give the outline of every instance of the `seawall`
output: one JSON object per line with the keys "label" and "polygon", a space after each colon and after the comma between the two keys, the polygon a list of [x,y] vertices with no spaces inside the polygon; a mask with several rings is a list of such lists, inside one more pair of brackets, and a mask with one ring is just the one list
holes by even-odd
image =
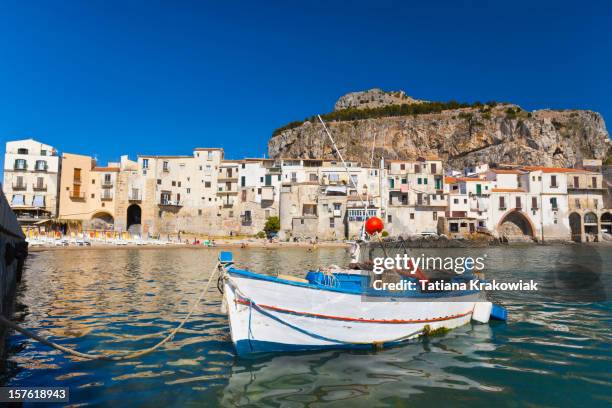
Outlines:
{"label": "seawall", "polygon": [[[13,310],[15,290],[17,284],[20,280],[25,258],[27,255],[27,243],[24,235],[15,216],[2,190],[0,188],[0,313],[10,319]],[[6,349],[5,351],[7,329],[3,326],[0,326],[0,361],[4,361],[6,356]]]}

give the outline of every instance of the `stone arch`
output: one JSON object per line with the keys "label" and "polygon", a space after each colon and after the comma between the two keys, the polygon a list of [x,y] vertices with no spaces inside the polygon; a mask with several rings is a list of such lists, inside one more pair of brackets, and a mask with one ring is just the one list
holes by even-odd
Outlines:
{"label": "stone arch", "polygon": [[137,233],[140,233],[141,228],[142,216],[142,211],[141,207],[137,204],[131,204],[127,209],[127,221],[126,225],[128,230],[129,231]]}
{"label": "stone arch", "polygon": [[571,232],[571,239],[577,242],[582,242],[582,219],[581,215],[573,211],[569,216],[569,221]]}
{"label": "stone arch", "polygon": [[114,218],[109,212],[100,211],[92,215],[90,222],[90,228],[96,229],[100,229],[104,230],[113,229],[114,225]]}
{"label": "stone arch", "polygon": [[521,211],[514,209],[506,213],[501,219],[497,226],[498,236],[507,238],[509,240],[518,240],[528,238],[535,239],[535,228],[530,219]]}

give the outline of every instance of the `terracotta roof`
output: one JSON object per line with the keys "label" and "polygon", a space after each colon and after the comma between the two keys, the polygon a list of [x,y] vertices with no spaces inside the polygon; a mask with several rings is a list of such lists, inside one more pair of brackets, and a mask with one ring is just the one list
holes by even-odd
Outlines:
{"label": "terracotta roof", "polygon": [[120,170],[120,168],[116,167],[95,167],[91,170],[93,171],[106,172],[119,172]]}
{"label": "terracotta roof", "polygon": [[527,192],[523,189],[515,188],[494,188],[490,191],[495,192]]}
{"label": "terracotta roof", "polygon": [[522,172],[518,170],[512,169],[491,169],[489,170],[497,174],[521,174]]}
{"label": "terracotta roof", "polygon": [[445,178],[444,176],[444,182],[450,184],[457,182],[459,179],[460,178],[450,176],[446,176]]}
{"label": "terracotta roof", "polygon": [[568,168],[555,167],[533,166],[524,166],[523,169],[529,171],[541,171],[544,173],[572,173],[576,172],[577,173],[587,173],[588,171],[582,169]]}

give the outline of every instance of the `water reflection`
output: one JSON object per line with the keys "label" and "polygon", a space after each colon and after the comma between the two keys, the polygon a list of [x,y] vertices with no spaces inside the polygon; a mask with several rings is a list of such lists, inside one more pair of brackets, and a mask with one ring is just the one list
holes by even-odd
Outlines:
{"label": "water reflection", "polygon": [[[265,356],[256,360],[236,360],[229,338],[226,317],[220,313],[221,294],[212,288],[190,321],[178,335],[160,351],[135,360],[118,363],[84,361],[67,357],[14,333],[10,339],[10,358],[4,372],[7,385],[69,385],[73,403],[110,406],[147,405],[299,406],[396,405],[468,404],[473,405],[507,404],[509,400],[533,405],[602,404],[612,391],[609,370],[612,362],[609,352],[612,317],[609,299],[611,252],[604,247],[562,246],[532,247],[444,250],[444,256],[487,256],[487,277],[505,281],[534,278],[543,289],[537,292],[495,292],[488,295],[508,308],[511,320],[508,324],[470,325],[453,331],[444,336],[415,342],[402,347],[376,352],[329,351],[309,354]],[[83,351],[133,350],[151,346],[182,319],[205,282],[216,259],[216,250],[177,249],[61,250],[31,254],[18,296],[16,320],[59,343]],[[244,249],[234,251],[237,264],[270,274],[283,273],[303,274],[306,270],[333,263],[344,264],[349,260],[345,249],[321,249],[311,252],[300,249]],[[560,389],[572,395],[559,394]]]}

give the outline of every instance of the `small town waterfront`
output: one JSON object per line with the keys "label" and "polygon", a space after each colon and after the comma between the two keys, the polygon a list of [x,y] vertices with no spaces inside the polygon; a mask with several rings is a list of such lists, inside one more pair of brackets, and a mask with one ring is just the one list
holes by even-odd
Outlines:
{"label": "small town waterfront", "polygon": [[[506,306],[510,316],[508,324],[468,325],[447,334],[387,350],[367,352],[335,351],[269,356],[250,361],[235,358],[225,317],[220,310],[221,295],[213,288],[180,334],[158,352],[127,362],[79,361],[13,333],[9,339],[9,358],[2,382],[11,386],[70,386],[70,402],[75,405],[108,406],[246,406],[338,406],[355,405],[434,406],[437,402],[487,407],[491,405],[598,406],[609,405],[612,392],[610,345],[612,334],[612,279],[610,246],[573,245],[529,246],[459,249],[413,249],[413,254],[436,254],[442,256],[487,256],[487,278],[509,281],[532,278],[541,284],[538,292],[490,293],[491,299]],[[15,321],[61,344],[82,351],[134,350],[153,345],[187,313],[189,306],[205,283],[219,251],[208,249],[176,248],[160,250],[126,249],[46,250],[29,255],[17,298]],[[301,274],[306,270],[333,263],[344,264],[349,260],[345,248],[321,248],[311,251],[305,248],[233,249],[238,264],[260,272]]]}

